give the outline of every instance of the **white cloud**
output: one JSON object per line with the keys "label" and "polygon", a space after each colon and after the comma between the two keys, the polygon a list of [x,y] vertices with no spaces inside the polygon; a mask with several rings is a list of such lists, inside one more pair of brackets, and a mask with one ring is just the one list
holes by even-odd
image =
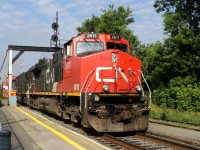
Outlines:
{"label": "white cloud", "polygon": [[163,33],[162,19],[159,17],[145,17],[141,19],[141,17],[137,22],[137,19],[135,25],[134,23],[132,27],[134,30],[136,35],[138,35],[139,39],[140,40],[144,43],[152,43],[156,41],[162,41]]}
{"label": "white cloud", "polygon": [[144,8],[146,9],[143,9],[135,11],[135,14],[144,15],[155,14],[154,10],[153,10],[149,8]]}
{"label": "white cloud", "polygon": [[134,19],[135,19],[135,23],[130,26],[134,31],[134,33],[138,36],[140,41],[142,41],[142,43],[152,43],[156,41],[161,41],[163,36],[162,22],[163,20],[161,16],[161,14],[157,14],[153,6],[154,0],[145,1],[143,0],[135,0],[131,5],[130,7],[133,9]]}
{"label": "white cloud", "polygon": [[31,0],[32,5],[37,9],[37,12],[38,10],[40,14],[44,14],[47,17],[51,18],[55,16],[55,12],[57,11],[61,11],[61,12],[63,11],[63,7],[58,3],[56,2],[58,1],[48,0],[40,0],[34,1],[36,0]]}

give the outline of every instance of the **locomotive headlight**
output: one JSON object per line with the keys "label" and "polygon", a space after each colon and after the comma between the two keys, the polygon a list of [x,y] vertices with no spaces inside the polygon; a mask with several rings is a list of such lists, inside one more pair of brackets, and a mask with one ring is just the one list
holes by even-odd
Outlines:
{"label": "locomotive headlight", "polygon": [[138,92],[142,92],[143,90],[142,86],[140,85],[136,85],[136,87],[135,87],[137,91]]}
{"label": "locomotive headlight", "polygon": [[107,85],[103,85],[103,89],[105,92],[109,92],[109,86]]}
{"label": "locomotive headlight", "polygon": [[95,94],[94,101],[98,102],[99,101],[99,97],[100,96],[96,95]]}
{"label": "locomotive headlight", "polygon": [[112,62],[114,63],[118,62],[118,54],[116,53],[112,53]]}

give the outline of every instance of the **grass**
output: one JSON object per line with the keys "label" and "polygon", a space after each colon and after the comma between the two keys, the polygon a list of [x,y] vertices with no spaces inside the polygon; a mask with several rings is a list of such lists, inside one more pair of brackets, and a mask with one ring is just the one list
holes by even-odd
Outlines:
{"label": "grass", "polygon": [[187,124],[174,122],[164,121],[162,120],[152,119],[150,117],[149,121],[153,123],[162,124],[170,126],[172,126],[184,128],[193,130],[200,131],[200,126]]}
{"label": "grass", "polygon": [[200,112],[184,111],[180,111],[172,109],[165,108],[159,107],[155,105],[152,105],[150,109],[151,109],[150,114],[150,118],[153,119],[166,121],[175,122],[183,124],[190,124],[200,126]]}

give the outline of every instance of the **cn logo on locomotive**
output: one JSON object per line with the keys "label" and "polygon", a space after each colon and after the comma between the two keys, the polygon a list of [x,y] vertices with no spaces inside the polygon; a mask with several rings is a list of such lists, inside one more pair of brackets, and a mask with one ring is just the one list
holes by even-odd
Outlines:
{"label": "cn logo on locomotive", "polygon": [[[113,78],[109,79],[103,78],[105,79],[100,78],[100,71],[105,70],[112,70],[112,67],[97,67],[96,70],[96,81],[99,82],[108,82],[113,83],[115,80],[115,79],[111,79]],[[118,71],[120,73],[124,80],[128,83],[128,79],[124,73],[122,72],[120,67],[114,69],[117,70],[115,72],[116,74],[115,77],[116,75],[116,81],[118,76]]]}
{"label": "cn logo on locomotive", "polygon": [[49,67],[46,71],[46,84],[50,84],[51,81],[53,84],[54,80],[54,67],[51,72]]}

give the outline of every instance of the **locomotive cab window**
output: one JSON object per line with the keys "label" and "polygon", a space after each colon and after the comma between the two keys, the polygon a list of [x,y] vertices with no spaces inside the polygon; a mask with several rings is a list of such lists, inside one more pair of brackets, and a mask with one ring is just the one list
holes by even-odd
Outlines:
{"label": "locomotive cab window", "polygon": [[94,41],[78,41],[76,44],[76,51],[77,55],[85,54],[89,54],[101,51],[103,51],[103,44],[102,42]]}
{"label": "locomotive cab window", "polygon": [[65,56],[68,57],[72,56],[72,46],[70,45],[66,45],[65,50]]}
{"label": "locomotive cab window", "polygon": [[118,49],[124,52],[128,52],[128,48],[126,44],[123,44],[111,42],[107,42],[106,45],[107,45],[107,49]]}

